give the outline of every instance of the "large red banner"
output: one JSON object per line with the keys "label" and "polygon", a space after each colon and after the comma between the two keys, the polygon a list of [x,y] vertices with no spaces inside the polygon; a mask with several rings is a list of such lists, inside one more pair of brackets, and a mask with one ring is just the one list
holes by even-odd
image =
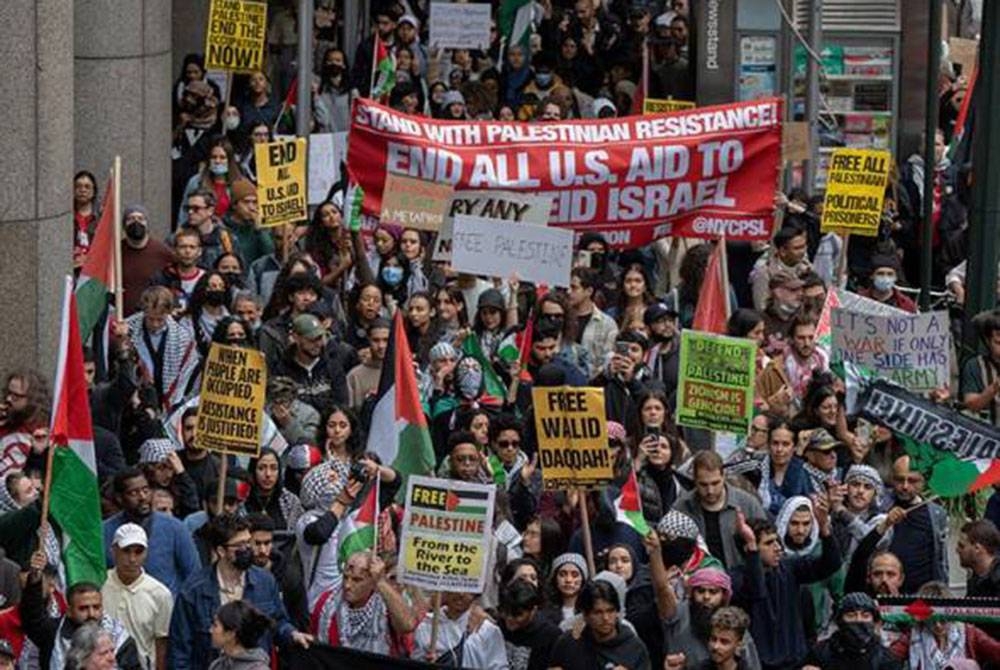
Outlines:
{"label": "large red banner", "polygon": [[542,123],[445,121],[404,114],[366,99],[354,102],[348,146],[348,168],[351,179],[365,189],[363,212],[378,217],[387,171],[452,185],[461,190],[498,189],[544,194],[554,198],[549,225],[602,233],[618,248],[641,246],[666,235],[751,241],[770,239],[780,163],[782,104],[777,98],[646,116]]}

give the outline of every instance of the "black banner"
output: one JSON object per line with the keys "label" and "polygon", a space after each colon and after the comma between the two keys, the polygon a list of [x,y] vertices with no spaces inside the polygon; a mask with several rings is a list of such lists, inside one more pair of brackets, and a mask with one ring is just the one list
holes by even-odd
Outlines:
{"label": "black banner", "polygon": [[939,450],[950,452],[963,459],[1000,459],[1000,432],[994,427],[966,416],[946,407],[937,405],[898,386],[883,380],[875,380],[867,386],[858,399],[858,406],[861,416],[884,425],[894,431]]}
{"label": "black banner", "polygon": [[292,645],[281,654],[285,667],[297,670],[326,670],[333,669],[368,670],[426,670],[438,667],[427,663],[406,659],[397,659],[382,655],[358,651],[342,647],[334,647],[322,644],[315,643],[307,650]]}

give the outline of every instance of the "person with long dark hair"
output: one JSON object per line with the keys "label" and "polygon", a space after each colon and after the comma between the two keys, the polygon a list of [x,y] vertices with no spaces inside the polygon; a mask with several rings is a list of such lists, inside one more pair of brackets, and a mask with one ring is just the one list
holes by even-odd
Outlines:
{"label": "person with long dark hair", "polygon": [[343,223],[343,195],[338,191],[317,207],[310,222],[305,236],[300,243],[319,268],[321,281],[325,287],[338,288],[342,286],[344,277],[353,265],[353,259],[350,241]]}
{"label": "person with long dark hair", "polygon": [[186,316],[183,322],[192,332],[202,357],[206,356],[216,327],[223,317],[228,316],[227,303],[227,286],[224,278],[219,272],[211,271],[204,274],[196,283],[186,310]]}
{"label": "person with long dark hair", "polygon": [[262,448],[259,456],[250,460],[248,469],[250,474],[250,492],[244,503],[245,510],[249,513],[259,512],[268,515],[274,522],[276,528],[284,530],[294,530],[296,522],[303,512],[301,503],[296,495],[283,487],[282,461],[276,451],[269,448]]}
{"label": "person with long dark hair", "polygon": [[270,670],[270,655],[257,646],[259,638],[274,625],[272,620],[263,614],[252,605],[240,600],[221,605],[213,619],[210,631],[212,645],[222,654],[209,665],[209,670]]}
{"label": "person with long dark hair", "polygon": [[99,206],[97,180],[91,172],[83,170],[74,175],[73,190],[74,226],[73,231],[73,260],[74,268],[81,267],[95,235],[98,220]]}

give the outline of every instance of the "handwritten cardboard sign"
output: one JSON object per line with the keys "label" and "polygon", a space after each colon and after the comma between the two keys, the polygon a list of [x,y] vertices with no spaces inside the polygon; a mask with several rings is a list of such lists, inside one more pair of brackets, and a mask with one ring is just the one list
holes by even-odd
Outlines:
{"label": "handwritten cardboard sign", "polygon": [[452,194],[452,185],[439,183],[391,173],[387,173],[380,219],[382,223],[394,224],[404,228],[412,228],[422,230],[436,231],[440,229]]}
{"label": "handwritten cardboard sign", "polygon": [[550,286],[568,287],[572,267],[574,234],[570,230],[514,223],[464,215],[454,216],[452,267],[458,271],[476,275],[506,277],[515,271],[523,280]]}

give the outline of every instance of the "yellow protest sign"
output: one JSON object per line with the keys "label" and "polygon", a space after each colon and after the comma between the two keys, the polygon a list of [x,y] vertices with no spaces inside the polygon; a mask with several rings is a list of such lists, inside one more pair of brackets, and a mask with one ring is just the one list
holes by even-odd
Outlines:
{"label": "yellow protest sign", "polygon": [[307,209],[306,165],[307,146],[304,138],[257,144],[254,149],[258,174],[258,200],[262,226],[267,227],[302,221],[308,218]]}
{"label": "yellow protest sign", "polygon": [[492,543],[495,485],[486,485],[412,475],[408,478],[401,537],[397,578],[400,583],[434,591],[481,593],[485,587]]}
{"label": "yellow protest sign", "polygon": [[406,228],[413,228],[421,230],[436,231],[440,229],[454,189],[450,184],[444,184],[387,172],[381,205],[380,222],[384,224],[393,224]]}
{"label": "yellow protest sign", "polygon": [[222,70],[247,73],[262,70],[264,65],[267,9],[267,3],[249,0],[212,0],[210,7],[206,32],[205,65],[208,70]]}
{"label": "yellow protest sign", "polygon": [[532,388],[532,394],[540,462],[544,486],[549,489],[594,488],[609,484],[613,478],[612,453],[608,446],[604,393],[603,388],[561,386],[556,387]]}
{"label": "yellow protest sign", "polygon": [[821,226],[823,232],[838,231],[865,236],[876,236],[881,219],[883,204],[891,163],[891,156],[888,151],[878,150],[840,148],[834,151],[830,160]]}
{"label": "yellow protest sign", "polygon": [[219,452],[255,456],[259,455],[266,389],[266,365],[264,355],[257,350],[212,343],[203,370],[195,437],[196,448]]}
{"label": "yellow protest sign", "polygon": [[643,102],[643,115],[688,110],[696,107],[696,103],[692,101],[677,100],[669,99],[658,99],[646,98]]}

